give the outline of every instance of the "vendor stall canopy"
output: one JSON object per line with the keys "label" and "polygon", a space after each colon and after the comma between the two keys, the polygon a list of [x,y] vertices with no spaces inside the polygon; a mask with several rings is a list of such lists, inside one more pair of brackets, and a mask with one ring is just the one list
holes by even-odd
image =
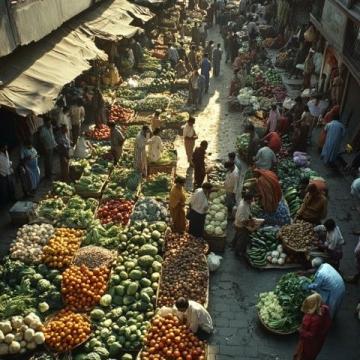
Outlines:
{"label": "vendor stall canopy", "polygon": [[93,41],[95,37],[105,38],[109,40],[117,40],[130,37],[143,30],[130,24],[134,18],[146,22],[154,16],[149,9],[130,3],[125,0],[116,0],[111,2],[107,2],[67,23],[59,29],[38,42],[18,49],[12,54],[0,60],[0,105],[13,109],[19,114],[25,116],[31,113],[38,115],[46,113],[52,109],[58,95],[64,86],[91,67],[89,61],[95,59],[107,60],[107,56],[103,51],[98,49]]}

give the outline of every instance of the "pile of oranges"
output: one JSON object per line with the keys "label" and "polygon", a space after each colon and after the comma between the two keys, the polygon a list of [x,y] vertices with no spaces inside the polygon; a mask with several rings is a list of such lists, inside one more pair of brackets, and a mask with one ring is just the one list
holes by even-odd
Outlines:
{"label": "pile of oranges", "polygon": [[84,236],[84,232],[81,230],[66,228],[57,228],[54,235],[43,248],[43,256],[42,261],[50,267],[60,269],[69,266],[75,253],[80,247],[82,237]]}
{"label": "pile of oranges", "polygon": [[165,317],[155,316],[152,321],[151,326],[144,340],[144,347],[139,358],[142,360],[150,360],[154,359],[163,360],[167,360],[171,359],[178,360],[205,360],[205,348],[204,343],[197,338],[186,325],[181,323],[181,321],[174,315],[169,315]]}
{"label": "pile of oranges", "polygon": [[107,267],[100,267],[91,269],[84,265],[78,266],[71,266],[63,272],[62,277],[61,291],[65,302],[68,306],[75,310],[82,311],[87,311],[94,307],[100,300],[101,296],[105,294],[110,271]]}
{"label": "pile of oranges", "polygon": [[68,309],[63,309],[57,314],[46,324],[44,328],[45,342],[50,348],[57,352],[65,352],[70,350],[87,340],[91,332],[91,324],[83,315],[75,313]]}

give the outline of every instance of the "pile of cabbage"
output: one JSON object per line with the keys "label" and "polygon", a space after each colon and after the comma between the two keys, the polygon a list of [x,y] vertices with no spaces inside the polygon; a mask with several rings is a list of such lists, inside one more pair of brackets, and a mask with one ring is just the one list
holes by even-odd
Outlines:
{"label": "pile of cabbage", "polygon": [[254,90],[250,88],[246,87],[244,88],[242,88],[239,92],[237,99],[240,104],[240,105],[247,106],[252,106],[253,110],[258,110],[260,109],[260,105],[259,104],[258,99],[254,94]]}
{"label": "pile of cabbage", "polygon": [[272,264],[280,265],[284,265],[286,261],[287,255],[283,250],[283,248],[281,244],[277,246],[276,250],[267,252],[267,261]]}
{"label": "pile of cabbage", "polygon": [[227,221],[227,208],[224,203],[225,201],[225,190],[219,190],[211,193],[209,197],[209,207],[208,212],[206,216],[205,223],[205,231],[208,235],[213,236],[222,237],[226,235]]}
{"label": "pile of cabbage", "polygon": [[131,218],[131,220],[133,223],[137,221],[142,221],[144,220],[149,222],[158,221],[168,221],[168,211],[166,206],[162,202],[158,201],[153,198],[143,198],[138,200],[133,211]]}

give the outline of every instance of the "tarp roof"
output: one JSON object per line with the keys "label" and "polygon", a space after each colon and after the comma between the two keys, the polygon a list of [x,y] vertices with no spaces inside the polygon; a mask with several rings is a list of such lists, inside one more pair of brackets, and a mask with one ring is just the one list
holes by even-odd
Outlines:
{"label": "tarp roof", "polygon": [[71,22],[70,25],[75,28],[81,27],[89,31],[97,37],[109,40],[114,41],[124,38],[132,38],[136,33],[144,31],[140,28],[129,24],[134,20],[127,11],[123,9],[123,1],[116,0],[111,3],[107,2],[84,14],[81,18]]}
{"label": "tarp roof", "polygon": [[21,115],[28,115],[31,111],[37,114],[42,114],[51,110],[58,95],[64,86],[90,67],[89,60],[99,58],[106,60],[107,56],[103,51],[99,50],[89,36],[87,36],[81,29],[75,30],[61,28],[39,42],[19,49],[14,53],[7,57],[0,60],[0,80],[4,85],[0,87],[0,104],[14,109]]}
{"label": "tarp roof", "polygon": [[0,87],[0,105],[15,109],[20,115],[28,115],[31,111],[37,114],[42,114],[51,110],[58,95],[64,86],[90,67],[89,60],[97,58],[106,59],[106,54],[95,46],[92,38],[94,36],[113,41],[130,37],[143,30],[130,24],[134,17],[146,22],[154,16],[149,9],[130,3],[126,0],[115,0],[111,2],[106,2],[66,24],[39,42],[19,49],[12,54],[0,60],[0,80],[4,85]]}

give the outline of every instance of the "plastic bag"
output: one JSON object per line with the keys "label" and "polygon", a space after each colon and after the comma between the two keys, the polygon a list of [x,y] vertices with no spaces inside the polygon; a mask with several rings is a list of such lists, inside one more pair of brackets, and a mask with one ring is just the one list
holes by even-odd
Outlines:
{"label": "plastic bag", "polygon": [[220,266],[220,264],[222,257],[217,255],[212,252],[207,256],[207,258],[208,266],[210,271],[212,272],[217,270]]}
{"label": "plastic bag", "polygon": [[295,101],[288,97],[286,97],[283,103],[283,108],[288,109],[286,110],[291,110],[294,105],[295,105]]}

